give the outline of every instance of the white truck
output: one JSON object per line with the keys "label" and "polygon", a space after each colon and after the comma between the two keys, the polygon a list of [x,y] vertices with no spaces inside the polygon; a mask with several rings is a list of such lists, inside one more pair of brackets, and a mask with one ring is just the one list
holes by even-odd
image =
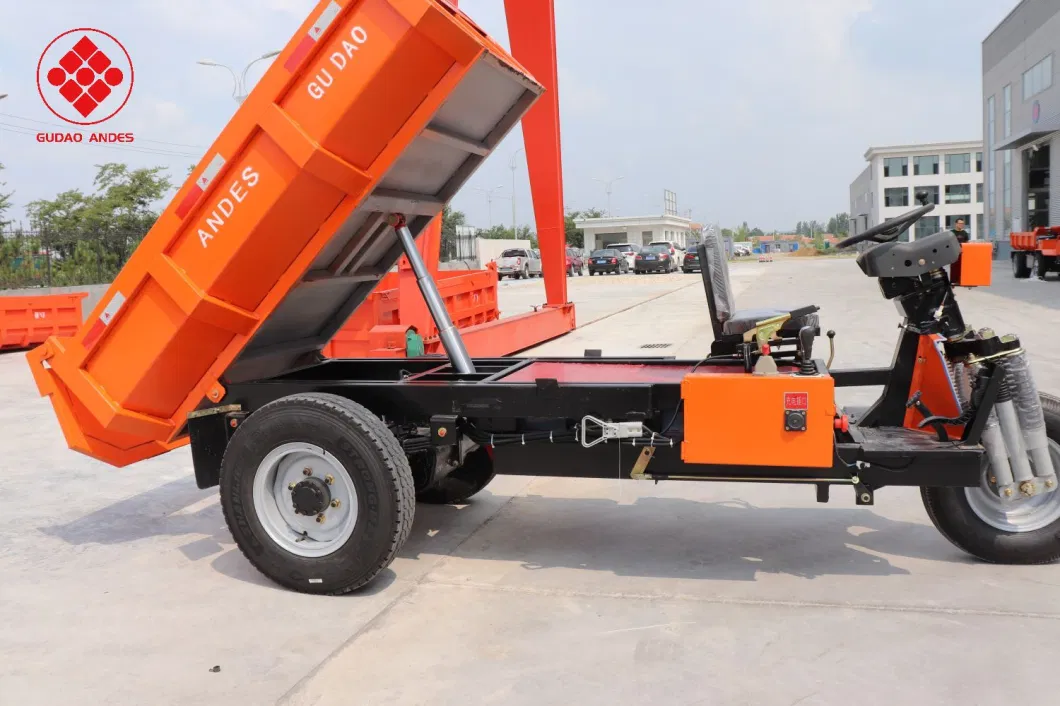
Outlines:
{"label": "white truck", "polygon": [[500,257],[496,261],[499,278],[503,279],[506,276],[521,279],[537,276],[541,276],[542,268],[540,256],[532,249],[518,248],[510,248],[502,252]]}

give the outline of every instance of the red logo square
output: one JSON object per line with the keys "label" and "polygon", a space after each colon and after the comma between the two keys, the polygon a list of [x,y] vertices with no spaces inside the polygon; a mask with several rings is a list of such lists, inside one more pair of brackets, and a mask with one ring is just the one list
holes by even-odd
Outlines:
{"label": "red logo square", "polygon": [[83,91],[82,87],[74,80],[70,79],[59,89],[59,93],[68,101],[72,103],[80,96]]}
{"label": "red logo square", "polygon": [[784,408],[787,410],[808,410],[808,393],[802,392],[797,393],[785,392],[784,399]]}
{"label": "red logo square", "polygon": [[89,66],[98,73],[103,73],[112,63],[109,57],[101,51],[97,51],[88,61]]}
{"label": "red logo square", "polygon": [[73,102],[73,106],[82,116],[87,117],[98,105],[96,101],[86,93],[77,100]]}
{"label": "red logo square", "polygon": [[80,55],[83,59],[87,59],[97,52],[98,48],[87,36],[83,36],[73,47],[73,51]]}
{"label": "red logo square", "polygon": [[83,63],[82,58],[72,51],[68,51],[59,61],[59,65],[69,74],[73,74]]}
{"label": "red logo square", "polygon": [[111,94],[111,89],[103,80],[97,80],[87,91],[90,96],[98,102],[101,103]]}

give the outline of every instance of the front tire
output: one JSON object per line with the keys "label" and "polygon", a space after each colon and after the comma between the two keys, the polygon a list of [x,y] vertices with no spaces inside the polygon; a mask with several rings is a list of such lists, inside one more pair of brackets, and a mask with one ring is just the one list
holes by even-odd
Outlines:
{"label": "front tire", "polygon": [[[921,489],[922,498],[928,514],[936,528],[955,546],[984,561],[1003,564],[1044,564],[1060,560],[1060,490],[1002,505],[989,485],[989,467],[984,460],[983,481],[980,487],[971,488],[949,487]],[[1060,399],[1044,394],[1040,394],[1054,469],[1060,469]]]}
{"label": "front tire", "polygon": [[225,451],[220,474],[220,496],[223,515],[237,545],[253,566],[277,583],[301,593],[341,595],[366,585],[391,563],[411,531],[415,508],[412,473],[400,443],[381,420],[364,407],[342,397],[320,393],[290,395],[268,404],[251,414],[234,433]]}

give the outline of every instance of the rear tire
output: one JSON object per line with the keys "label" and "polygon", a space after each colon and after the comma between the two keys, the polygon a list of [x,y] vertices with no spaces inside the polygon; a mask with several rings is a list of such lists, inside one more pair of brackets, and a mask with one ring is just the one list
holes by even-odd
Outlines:
{"label": "rear tire", "polygon": [[1015,278],[1020,279],[1028,278],[1030,275],[1030,266],[1028,262],[1026,254],[1022,252],[1013,252],[1011,255],[1013,274]]}
{"label": "rear tire", "polygon": [[[922,498],[928,514],[936,528],[955,546],[984,561],[1005,564],[1044,564],[1060,560],[1060,489],[1044,495],[1015,502],[1007,512],[984,515],[989,509],[1000,505],[988,501],[990,491],[984,479],[984,487],[972,488],[943,487],[939,488],[921,487]],[[1060,462],[1060,399],[1044,394],[1040,394],[1054,467]],[[988,477],[989,467],[984,463],[984,478]]]}
{"label": "rear tire", "polygon": [[416,496],[416,501],[428,504],[457,504],[465,501],[485,488],[495,476],[493,462],[487,447],[482,446],[467,455],[462,466],[454,470],[442,479],[422,490]]}
{"label": "rear tire", "polygon": [[[398,441],[381,420],[364,407],[342,397],[320,393],[290,395],[268,404],[251,414],[234,433],[225,451],[220,474],[220,499],[225,520],[239,548],[253,566],[277,583],[301,593],[341,595],[366,585],[391,563],[410,533],[415,510],[413,479],[408,461]],[[319,511],[325,521],[295,510],[295,491],[287,492],[291,485],[313,478],[321,480],[314,492],[323,499]]]}

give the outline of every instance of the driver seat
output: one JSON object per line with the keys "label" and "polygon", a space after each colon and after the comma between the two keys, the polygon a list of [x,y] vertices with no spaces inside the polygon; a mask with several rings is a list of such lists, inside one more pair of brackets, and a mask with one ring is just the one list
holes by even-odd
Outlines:
{"label": "driver seat", "polygon": [[795,337],[801,328],[809,326],[815,329],[815,334],[819,336],[819,320],[816,307],[790,308],[765,308],[742,310],[736,310],[729,275],[727,261],[721,236],[712,230],[704,234],[702,242],[696,247],[702,265],[701,271],[715,339],[712,354],[721,354],[735,350],[735,345],[743,341],[743,334],[754,329],[759,322],[783,314],[799,312],[783,324],[780,333],[783,337]]}

